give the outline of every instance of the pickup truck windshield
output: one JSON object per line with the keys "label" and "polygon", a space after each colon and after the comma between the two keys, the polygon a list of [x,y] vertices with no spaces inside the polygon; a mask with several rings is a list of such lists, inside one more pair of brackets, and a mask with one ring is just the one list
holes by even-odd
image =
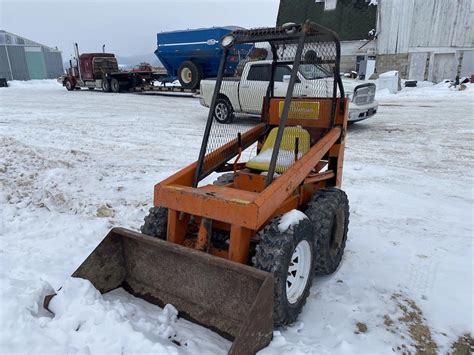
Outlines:
{"label": "pickup truck windshield", "polygon": [[319,65],[311,64],[301,64],[299,67],[299,71],[304,78],[308,80],[322,79],[323,78],[332,77],[332,74],[328,70],[323,67]]}

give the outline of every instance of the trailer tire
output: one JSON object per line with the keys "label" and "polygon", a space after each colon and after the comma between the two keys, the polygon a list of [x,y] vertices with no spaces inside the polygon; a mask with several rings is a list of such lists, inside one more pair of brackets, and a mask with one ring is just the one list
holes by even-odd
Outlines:
{"label": "trailer tire", "polygon": [[72,91],[75,90],[75,85],[70,81],[72,80],[66,79],[65,78],[64,85],[68,91]]}
{"label": "trailer tire", "polygon": [[315,257],[314,268],[316,274],[323,275],[329,275],[336,271],[341,262],[347,238],[349,219],[349,204],[347,196],[345,192],[336,188],[328,188],[317,191],[312,197],[305,212],[308,217],[313,223],[314,227]]}
{"label": "trailer tire", "polygon": [[234,115],[233,108],[229,100],[225,97],[221,97],[216,100],[213,117],[217,122],[223,124],[230,123],[234,120]]}
{"label": "trailer tire", "polygon": [[115,78],[112,78],[110,82],[110,85],[111,91],[115,93],[119,93],[120,91],[120,85],[119,81]]}
{"label": "trailer tire", "polygon": [[108,79],[104,78],[105,79],[102,79],[101,87],[104,92],[110,92],[111,90],[111,88],[110,83]]}
{"label": "trailer tire", "polygon": [[144,217],[144,225],[142,225],[140,229],[141,233],[164,240],[166,240],[167,233],[167,229],[168,209],[163,207],[151,207],[148,215]]}
{"label": "trailer tire", "polygon": [[196,89],[199,85],[203,75],[202,69],[200,65],[191,61],[184,61],[180,66],[178,70],[178,79],[182,87],[186,89]]}
{"label": "trailer tire", "polygon": [[281,217],[276,217],[256,235],[259,240],[253,261],[255,268],[274,274],[274,294],[273,317],[275,327],[293,323],[301,312],[309,295],[314,273],[314,243],[312,222],[308,219],[304,219],[284,232],[280,231],[278,227]]}

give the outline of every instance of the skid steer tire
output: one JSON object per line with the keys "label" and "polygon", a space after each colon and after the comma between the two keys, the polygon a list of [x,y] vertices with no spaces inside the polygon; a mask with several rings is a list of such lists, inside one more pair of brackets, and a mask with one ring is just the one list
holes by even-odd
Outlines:
{"label": "skid steer tire", "polygon": [[[314,250],[313,229],[312,222],[308,219],[301,220],[299,223],[284,232],[279,231],[278,225],[281,219],[277,217],[270,222],[265,228],[258,233],[258,238],[260,241],[256,248],[256,253],[254,259],[254,267],[274,274],[274,297],[273,314],[274,326],[280,326],[290,324],[296,320],[306,302],[312,284],[314,272]],[[287,288],[288,283],[289,269],[295,260],[295,249],[303,245],[307,252],[306,262],[310,264],[306,266],[304,274],[293,274],[293,276],[302,276],[299,285],[299,291],[292,296]],[[298,262],[304,262],[302,256]]]}
{"label": "skid steer tire", "polygon": [[234,174],[232,173],[227,173],[218,177],[213,183],[213,185],[222,186],[224,186],[230,184],[234,182]]}
{"label": "skid steer tire", "polygon": [[153,207],[149,209],[149,213],[144,219],[144,225],[140,229],[141,233],[164,240],[166,240],[167,234],[167,229],[168,209],[163,207]]}
{"label": "skid steer tire", "polygon": [[349,219],[349,204],[347,196],[345,192],[336,188],[329,188],[317,191],[311,199],[305,212],[313,223],[314,227],[315,255],[315,261],[314,266],[316,275],[326,275],[331,274],[336,271],[342,259],[347,238]]}

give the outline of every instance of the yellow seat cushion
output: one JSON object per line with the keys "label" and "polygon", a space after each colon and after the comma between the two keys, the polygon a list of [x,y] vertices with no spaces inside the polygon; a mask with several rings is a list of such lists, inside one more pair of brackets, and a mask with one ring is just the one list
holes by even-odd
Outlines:
{"label": "yellow seat cushion", "polygon": [[[310,136],[307,130],[300,127],[285,127],[284,130],[277,161],[275,171],[279,173],[285,172],[295,161],[295,152],[296,138],[298,138],[298,159],[310,150]],[[278,127],[271,130],[259,154],[246,163],[246,167],[256,170],[263,171],[268,171],[278,130]]]}

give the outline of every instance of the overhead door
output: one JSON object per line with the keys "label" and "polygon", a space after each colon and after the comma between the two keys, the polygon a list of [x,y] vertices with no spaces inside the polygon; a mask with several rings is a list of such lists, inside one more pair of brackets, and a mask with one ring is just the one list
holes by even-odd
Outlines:
{"label": "overhead door", "polygon": [[43,79],[47,78],[46,73],[44,60],[42,51],[40,47],[25,47],[25,52],[28,69],[30,79]]}

